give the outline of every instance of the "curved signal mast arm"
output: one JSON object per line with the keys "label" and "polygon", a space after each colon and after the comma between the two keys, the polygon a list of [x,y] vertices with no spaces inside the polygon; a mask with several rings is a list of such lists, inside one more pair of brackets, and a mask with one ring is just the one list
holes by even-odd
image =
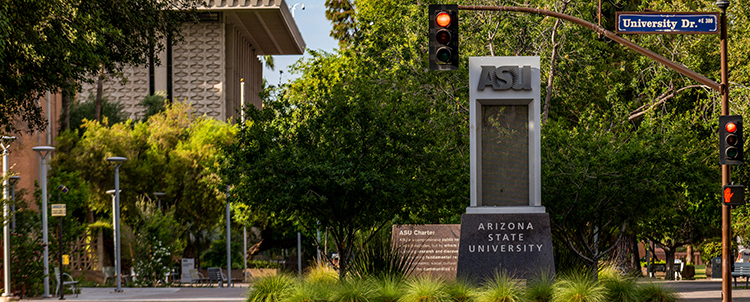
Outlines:
{"label": "curved signal mast arm", "polygon": [[505,11],[538,14],[563,19],[588,28],[620,44],[652,59],[686,76],[703,84],[716,91],[721,92],[721,85],[713,80],[693,71],[682,65],[672,61],[666,58],[628,40],[616,35],[616,34],[588,21],[568,15],[552,11],[541,9],[524,7],[506,6],[486,6],[464,5],[458,5],[459,10]]}

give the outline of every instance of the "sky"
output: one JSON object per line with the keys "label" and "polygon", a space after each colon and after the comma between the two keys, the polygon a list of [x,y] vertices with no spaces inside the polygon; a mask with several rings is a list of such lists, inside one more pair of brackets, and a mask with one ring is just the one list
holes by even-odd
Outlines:
{"label": "sky", "polygon": [[[325,0],[287,0],[286,4],[291,7],[299,3],[292,11],[295,22],[306,44],[306,49],[323,50],[331,53],[338,46],[338,41],[329,36],[329,34],[332,28],[331,23],[325,17]],[[274,55],[274,61],[275,69],[271,70],[264,67],[263,73],[264,77],[270,85],[277,85],[280,83],[287,83],[299,75],[293,75],[288,72],[288,66],[300,59],[303,55]],[[301,9],[302,4],[304,4],[305,10]]]}

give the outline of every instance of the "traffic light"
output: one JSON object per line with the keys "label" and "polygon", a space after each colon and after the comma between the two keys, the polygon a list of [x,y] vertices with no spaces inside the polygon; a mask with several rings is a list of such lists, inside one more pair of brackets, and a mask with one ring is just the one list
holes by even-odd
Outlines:
{"label": "traffic light", "polygon": [[735,115],[731,116],[720,116],[719,123],[720,149],[720,165],[738,165],[743,164],[744,153],[743,148],[744,143],[743,134],[743,129],[742,116]]}
{"label": "traffic light", "polygon": [[731,185],[723,185],[722,195],[723,205],[745,205],[744,194],[744,185],[737,185],[733,184]]}
{"label": "traffic light", "polygon": [[430,70],[454,70],[458,69],[458,55],[459,51],[458,46],[458,5],[429,5],[429,41]]}

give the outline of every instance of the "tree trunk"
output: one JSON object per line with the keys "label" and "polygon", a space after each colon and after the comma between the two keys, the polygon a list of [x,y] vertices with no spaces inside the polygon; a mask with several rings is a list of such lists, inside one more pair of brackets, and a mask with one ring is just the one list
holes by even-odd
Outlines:
{"label": "tree trunk", "polygon": [[[70,106],[72,97],[74,93],[68,89],[64,89],[62,95],[61,103],[62,111],[62,115],[60,116],[61,126],[61,130],[70,130]],[[69,86],[68,87],[72,86],[72,80],[68,78],[67,82]]]}
{"label": "tree trunk", "polygon": [[[556,41],[557,31],[561,21],[560,19],[556,19],[555,23],[553,26],[551,38],[552,48],[550,65],[550,69],[547,83],[545,100],[543,109],[542,120],[542,125],[546,124],[548,117],[552,94],[554,81],[554,77],[556,72],[556,64],[557,52],[560,45],[561,44]],[[568,1],[563,1],[562,6],[560,13],[564,13],[570,0],[566,0]]]}
{"label": "tree trunk", "polygon": [[686,247],[687,249],[686,253],[687,251],[685,262],[689,264],[694,264],[693,259],[693,253],[694,253],[692,244],[688,244]]}
{"label": "tree trunk", "polygon": [[674,280],[674,271],[675,273],[674,267],[674,263],[676,248],[672,247],[668,248],[663,248],[665,252],[666,264],[666,272],[665,280]]}
{"label": "tree trunk", "polygon": [[102,123],[102,117],[101,110],[102,112],[103,84],[103,69],[100,69],[99,76],[98,76],[96,93],[95,104],[95,118],[98,122]]}
{"label": "tree trunk", "polygon": [[642,270],[641,269],[640,260],[639,247],[637,238],[634,234],[633,236],[629,236],[629,238],[631,245],[631,261],[630,265],[632,272],[636,272],[640,275]]}

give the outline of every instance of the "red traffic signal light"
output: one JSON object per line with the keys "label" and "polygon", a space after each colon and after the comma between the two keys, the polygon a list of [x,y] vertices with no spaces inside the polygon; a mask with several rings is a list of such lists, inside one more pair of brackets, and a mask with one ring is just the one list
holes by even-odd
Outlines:
{"label": "red traffic signal light", "polygon": [[722,200],[724,205],[745,205],[744,194],[744,185],[737,185],[731,184],[733,185],[724,185],[722,188]]}
{"label": "red traffic signal light", "polygon": [[744,156],[743,147],[744,143],[743,134],[742,117],[737,115],[732,116],[720,116],[719,122],[720,150],[720,164],[725,165],[739,165],[744,163]]}
{"label": "red traffic signal light", "polygon": [[431,70],[453,70],[458,69],[458,5],[429,5],[429,62]]}

